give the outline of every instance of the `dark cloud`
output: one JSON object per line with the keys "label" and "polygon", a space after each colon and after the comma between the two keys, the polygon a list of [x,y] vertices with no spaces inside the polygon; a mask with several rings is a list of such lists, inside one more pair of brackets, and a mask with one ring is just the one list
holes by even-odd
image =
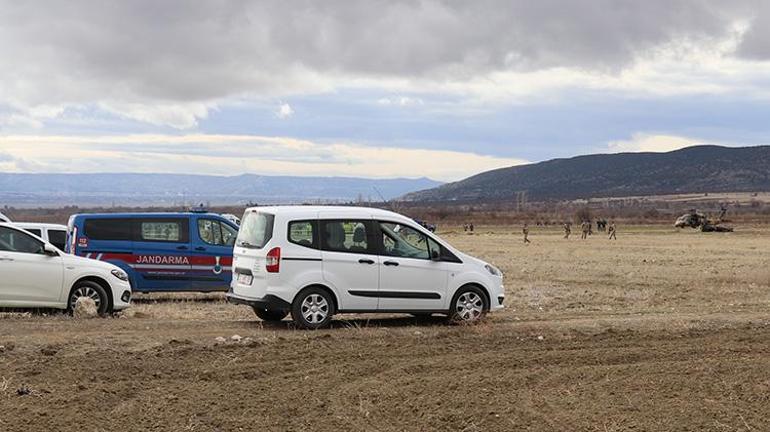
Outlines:
{"label": "dark cloud", "polygon": [[14,72],[2,72],[3,84],[23,93],[32,78],[58,88],[59,99],[78,99],[81,91],[112,94],[124,98],[149,98],[182,101],[209,99],[247,92],[261,93],[306,86],[288,80],[304,78],[303,70],[330,76],[407,77],[435,75],[438,79],[471,76],[493,70],[510,69],[527,70],[558,66],[575,66],[583,68],[619,68],[631,60],[638,53],[679,37],[696,39],[724,35],[732,20],[747,12],[735,9],[734,3],[684,0],[638,0],[404,1],[204,1],[129,1],[3,2],[0,14],[0,55],[14,61]]}
{"label": "dark cloud", "polygon": [[27,2],[0,0],[0,57],[7,60],[0,72],[0,99],[20,112],[33,106],[91,104],[139,121],[185,128],[195,125],[215,101],[237,97],[249,98],[323,91],[346,85],[348,79],[402,79],[436,83],[461,82],[499,71],[533,71],[557,67],[613,73],[623,70],[638,57],[669,42],[684,40],[705,46],[729,35],[737,21],[756,19],[738,53],[748,57],[765,57],[770,54],[769,26],[757,27],[761,10],[753,1],[726,2],[719,0],[450,0],[264,1],[215,0],[194,2],[175,0],[91,1],[83,0]]}

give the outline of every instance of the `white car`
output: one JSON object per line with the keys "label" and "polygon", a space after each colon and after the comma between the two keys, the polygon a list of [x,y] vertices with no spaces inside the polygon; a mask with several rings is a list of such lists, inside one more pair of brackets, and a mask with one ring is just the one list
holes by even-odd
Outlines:
{"label": "white car", "polygon": [[11,220],[6,216],[2,213],[0,213],[0,223],[6,222],[4,223],[11,222]]}
{"label": "white car", "polygon": [[91,297],[97,305],[99,314],[103,315],[130,307],[131,287],[126,273],[112,264],[67,254],[42,239],[27,232],[13,224],[0,223],[0,308],[54,308],[71,310],[77,300],[81,297]]}
{"label": "white car", "polygon": [[67,235],[67,228],[65,225],[42,223],[23,223],[15,222],[14,225],[21,228],[30,233],[52,244],[62,251],[65,250]]}
{"label": "white car", "polygon": [[245,212],[234,249],[233,277],[227,297],[230,303],[251,305],[259,318],[268,321],[280,321],[290,313],[295,323],[302,328],[318,328],[328,325],[334,313],[393,312],[421,315],[436,313],[446,314],[454,321],[472,322],[480,319],[489,311],[502,309],[505,296],[502,273],[492,265],[458,251],[410,218],[386,210],[358,207],[281,206],[248,208]]}

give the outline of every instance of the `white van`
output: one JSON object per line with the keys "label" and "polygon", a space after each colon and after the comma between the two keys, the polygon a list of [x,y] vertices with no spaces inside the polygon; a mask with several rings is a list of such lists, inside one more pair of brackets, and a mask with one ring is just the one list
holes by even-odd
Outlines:
{"label": "white van", "polygon": [[19,227],[52,244],[62,251],[65,249],[67,237],[67,228],[65,225],[42,223],[14,223],[15,226]]}
{"label": "white van", "polygon": [[0,309],[39,308],[54,308],[71,310],[78,299],[82,297],[88,297],[94,300],[99,314],[104,315],[130,307],[131,291],[128,275],[121,269],[108,263],[67,254],[40,238],[35,236],[13,224],[0,223]]}
{"label": "white van", "polygon": [[448,315],[453,321],[475,321],[481,319],[487,311],[503,309],[504,291],[501,272],[494,266],[456,250],[410,218],[385,210],[359,207],[282,206],[248,208],[244,214],[234,250],[233,279],[227,297],[229,302],[251,306],[259,318],[268,321],[280,321],[290,313],[295,323],[302,328],[318,328],[328,325],[334,313],[389,312],[421,314],[439,313]]}

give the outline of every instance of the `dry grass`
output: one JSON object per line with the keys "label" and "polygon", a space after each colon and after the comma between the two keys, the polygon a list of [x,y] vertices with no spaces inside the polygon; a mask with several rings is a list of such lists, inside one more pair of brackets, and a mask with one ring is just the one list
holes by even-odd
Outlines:
{"label": "dry grass", "polygon": [[674,310],[700,312],[719,311],[739,304],[745,308],[766,308],[770,303],[770,256],[762,252],[770,249],[769,229],[762,227],[741,227],[737,233],[728,234],[710,233],[656,226],[626,228],[619,226],[618,241],[609,241],[602,232],[583,240],[573,234],[570,239],[563,239],[563,232],[557,228],[532,227],[530,234],[531,244],[525,245],[516,228],[481,227],[476,235],[451,234],[444,237],[460,249],[488,260],[501,268],[505,274],[505,282],[510,306],[520,312],[548,310],[551,314],[608,312],[619,313],[642,313]]}
{"label": "dry grass", "polygon": [[[708,314],[735,311],[763,311],[770,305],[770,256],[762,251],[770,250],[770,230],[766,227],[741,227],[737,233],[710,234],[659,226],[619,227],[618,241],[609,241],[602,232],[582,241],[576,234],[566,241],[558,228],[531,227],[531,244],[524,245],[518,227],[482,226],[474,236],[455,231],[441,233],[443,238],[461,250],[484,259],[500,267],[505,274],[508,309],[490,316],[496,323],[530,319],[666,313]],[[157,319],[175,321],[254,321],[255,317],[249,308],[225,304],[223,293],[159,293],[136,296],[132,308],[121,315],[128,319]],[[353,329],[371,326],[367,316],[346,316],[357,319],[341,323],[340,327]],[[29,318],[29,314],[12,316]]]}
{"label": "dry grass", "polygon": [[[703,233],[693,230],[678,230],[664,226],[625,226],[618,226],[618,241],[609,241],[602,232],[582,241],[574,232],[570,239],[563,239],[563,232],[557,227],[530,227],[531,244],[524,245],[519,226],[480,226],[473,236],[448,227],[439,235],[459,249],[495,264],[504,272],[507,295],[507,309],[490,317],[496,322],[507,322],[518,319],[641,314],[672,312],[702,314],[736,311],[763,311],[770,305],[770,230],[768,226],[741,226],[736,233]],[[223,293],[158,293],[145,295],[137,294],[133,306],[121,315],[123,319],[156,319],[172,321],[255,321],[250,308],[225,304]],[[70,320],[65,314],[43,313],[0,314],[2,320]],[[368,326],[367,316],[363,316],[340,326],[356,328]]]}

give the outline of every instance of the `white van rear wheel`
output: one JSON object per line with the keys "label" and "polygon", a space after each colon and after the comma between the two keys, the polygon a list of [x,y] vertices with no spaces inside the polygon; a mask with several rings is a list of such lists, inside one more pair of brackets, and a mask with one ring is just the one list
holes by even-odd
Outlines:
{"label": "white van rear wheel", "polygon": [[261,320],[269,322],[279,322],[287,316],[289,312],[285,310],[275,309],[261,309],[254,306],[254,312]]}
{"label": "white van rear wheel", "polygon": [[292,317],[294,321],[299,327],[307,329],[316,329],[328,326],[335,311],[332,296],[325,290],[318,287],[312,287],[304,290],[295,297],[292,307]]}

